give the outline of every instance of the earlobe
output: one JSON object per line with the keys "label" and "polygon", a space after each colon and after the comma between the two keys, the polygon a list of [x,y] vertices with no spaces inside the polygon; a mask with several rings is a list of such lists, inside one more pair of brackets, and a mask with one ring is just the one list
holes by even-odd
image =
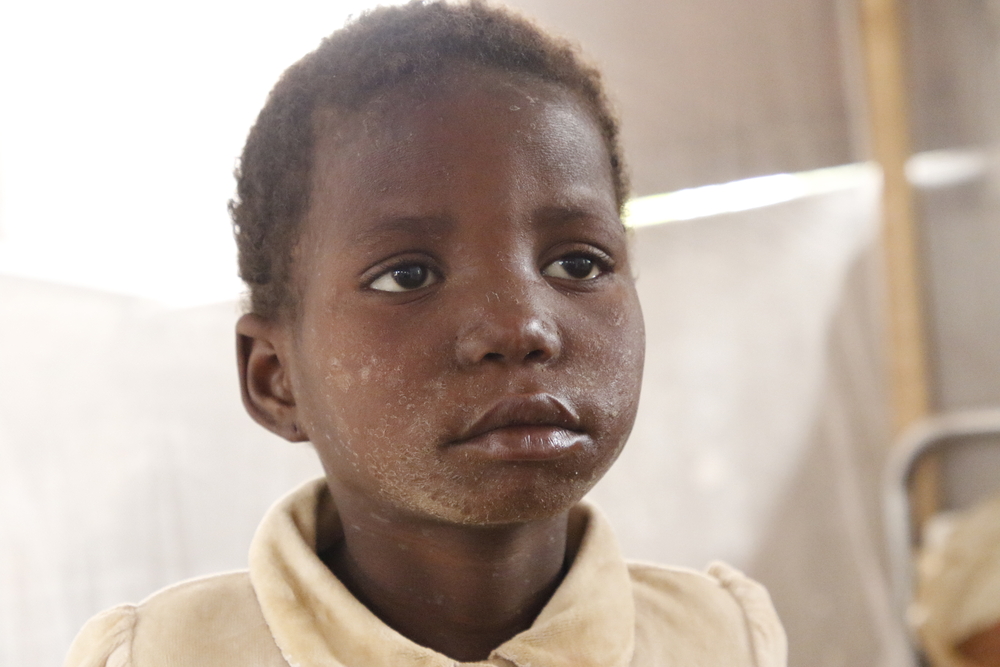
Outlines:
{"label": "earlobe", "polygon": [[282,344],[283,332],[277,324],[252,313],[243,315],[238,321],[236,327],[237,358],[242,398],[245,408],[253,419],[266,428],[290,441],[304,441],[310,439],[297,420],[297,407]]}

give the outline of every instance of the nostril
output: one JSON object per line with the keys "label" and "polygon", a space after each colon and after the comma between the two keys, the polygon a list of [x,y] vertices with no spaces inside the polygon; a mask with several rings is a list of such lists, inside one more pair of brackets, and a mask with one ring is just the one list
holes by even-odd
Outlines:
{"label": "nostril", "polygon": [[549,356],[545,351],[540,349],[536,349],[524,356],[525,361],[542,361]]}
{"label": "nostril", "polygon": [[487,364],[495,366],[523,364],[544,365],[550,363],[561,355],[562,341],[558,328],[552,322],[536,317],[530,317],[516,313],[505,313],[492,313],[485,319],[471,322],[458,332],[455,349],[458,361],[464,365]]}

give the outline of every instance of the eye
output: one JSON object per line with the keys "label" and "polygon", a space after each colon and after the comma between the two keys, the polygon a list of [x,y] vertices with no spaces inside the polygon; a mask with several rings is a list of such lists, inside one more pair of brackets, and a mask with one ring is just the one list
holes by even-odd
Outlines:
{"label": "eye", "polygon": [[436,275],[427,267],[421,264],[405,264],[393,268],[380,275],[368,286],[373,290],[389,292],[401,292],[414,290],[431,285],[437,281]]}
{"label": "eye", "polygon": [[542,270],[542,274],[551,277],[577,281],[594,279],[603,273],[601,266],[595,258],[584,255],[571,255],[554,261]]}

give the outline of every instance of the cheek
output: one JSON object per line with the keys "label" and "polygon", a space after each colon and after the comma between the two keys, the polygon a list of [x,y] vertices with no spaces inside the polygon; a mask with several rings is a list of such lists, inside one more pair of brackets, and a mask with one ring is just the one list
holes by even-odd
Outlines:
{"label": "cheek", "polygon": [[608,299],[605,305],[594,318],[594,331],[590,332],[585,343],[593,347],[596,353],[605,359],[607,371],[619,377],[621,382],[627,382],[630,376],[639,381],[644,358],[645,344],[644,324],[641,310],[635,290],[628,287],[621,288],[613,297]]}
{"label": "cheek", "polygon": [[312,442],[359,452],[380,448],[383,441],[397,448],[401,439],[412,440],[430,432],[431,425],[427,415],[434,414],[433,407],[444,402],[445,386],[435,360],[437,356],[425,341],[390,334],[393,330],[387,327],[379,335],[368,331],[344,332],[336,339],[314,345],[315,354],[308,360],[310,381],[303,406],[310,422]]}
{"label": "cheek", "polygon": [[578,356],[579,400],[588,402],[599,415],[599,422],[604,425],[609,436],[625,437],[631,429],[638,403],[644,360],[645,342],[643,318],[634,290],[623,289],[618,298],[608,300],[607,307],[601,310],[600,317],[593,316],[585,327],[580,327],[575,345]]}

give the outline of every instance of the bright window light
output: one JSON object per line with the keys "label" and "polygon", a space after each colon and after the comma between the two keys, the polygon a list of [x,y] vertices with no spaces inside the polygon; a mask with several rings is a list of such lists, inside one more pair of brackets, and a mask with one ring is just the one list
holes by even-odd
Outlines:
{"label": "bright window light", "polygon": [[914,186],[922,188],[931,188],[946,187],[970,181],[985,176],[990,166],[990,156],[985,150],[969,149],[946,149],[923,152],[913,156],[906,162],[906,174],[908,179]]}
{"label": "bright window light", "polygon": [[632,228],[694,219],[764,207],[804,197],[834,192],[858,187],[879,173],[873,165],[858,163],[796,173],[785,173],[749,178],[726,183],[703,186],[633,199],[626,204],[625,223]]}
{"label": "bright window light", "polygon": [[171,305],[188,306],[236,298],[243,289],[236,276],[235,246],[225,205],[236,187],[231,173],[249,128],[280,73],[348,18],[375,4],[398,4],[401,0],[294,0],[173,0],[169,3],[128,0],[60,0],[33,2],[0,2],[0,160],[0,273],[152,299]]}

